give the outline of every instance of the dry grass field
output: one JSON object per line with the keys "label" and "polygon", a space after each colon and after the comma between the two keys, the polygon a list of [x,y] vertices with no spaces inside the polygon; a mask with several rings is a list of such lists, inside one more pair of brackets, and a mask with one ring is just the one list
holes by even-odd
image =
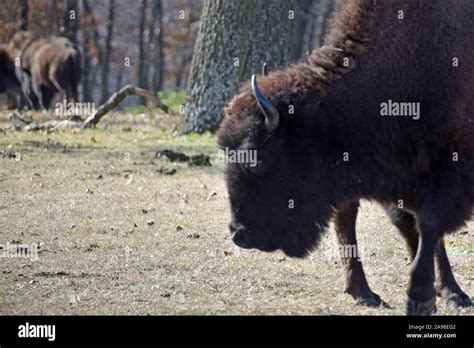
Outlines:
{"label": "dry grass field", "polygon": [[[367,308],[356,305],[343,291],[343,275],[333,228],[327,232],[318,248],[305,260],[290,259],[279,252],[270,254],[238,249],[232,242],[228,231],[229,209],[222,172],[223,164],[216,161],[218,154],[214,135],[175,137],[172,130],[175,119],[168,116],[128,115],[107,115],[96,130],[63,130],[51,133],[41,132],[25,133],[8,130],[0,133],[0,243],[40,244],[38,259],[0,258],[0,315],[17,314],[133,314],[144,315],[229,314],[392,315],[404,314],[405,293],[410,265],[404,243],[379,207],[375,203],[363,202],[358,222],[359,239],[363,261],[370,285],[392,308]],[[474,221],[447,240],[446,244],[457,279],[467,293],[474,296]],[[170,149],[190,154],[206,153],[211,157],[212,167],[190,167],[186,164],[168,162],[155,156],[157,150]],[[451,308],[438,299],[439,314],[474,315],[474,310]],[[8,113],[0,113],[0,128],[8,127]]]}

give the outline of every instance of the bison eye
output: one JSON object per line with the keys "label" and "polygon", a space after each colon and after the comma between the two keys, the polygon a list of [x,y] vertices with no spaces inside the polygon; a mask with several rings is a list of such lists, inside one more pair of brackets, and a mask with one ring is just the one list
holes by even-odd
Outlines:
{"label": "bison eye", "polygon": [[258,151],[256,156],[252,158],[250,156],[250,160],[243,163],[243,165],[246,170],[254,175],[260,176],[266,173],[270,167],[272,162],[271,159],[266,152],[262,151]]}

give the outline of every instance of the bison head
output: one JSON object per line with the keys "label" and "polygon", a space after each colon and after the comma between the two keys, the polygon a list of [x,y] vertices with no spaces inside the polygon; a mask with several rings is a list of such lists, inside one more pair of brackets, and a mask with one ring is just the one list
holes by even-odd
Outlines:
{"label": "bison head", "polygon": [[11,39],[8,44],[8,49],[12,57],[21,57],[25,49],[33,42],[38,38],[38,34],[30,31],[17,31]]}
{"label": "bison head", "polygon": [[[318,107],[323,95],[323,91],[308,80],[302,67],[298,67],[299,74],[288,72],[276,72],[268,76],[261,77],[261,87],[257,81],[257,76],[253,76],[250,84],[245,85],[238,96],[234,98],[226,109],[226,114],[219,130],[218,141],[220,147],[233,157],[228,157],[225,173],[231,208],[231,218],[230,229],[235,243],[244,248],[255,248],[265,251],[283,250],[288,256],[303,257],[316,246],[321,232],[327,225],[333,211],[332,202],[336,199],[331,189],[334,180],[331,176],[331,171],[322,165],[324,148],[320,141],[324,134],[324,125],[317,121],[319,114],[324,111]],[[249,159],[253,151],[258,159],[253,163],[240,160],[237,154],[244,154],[240,159]],[[251,153],[245,157],[245,151]]]}

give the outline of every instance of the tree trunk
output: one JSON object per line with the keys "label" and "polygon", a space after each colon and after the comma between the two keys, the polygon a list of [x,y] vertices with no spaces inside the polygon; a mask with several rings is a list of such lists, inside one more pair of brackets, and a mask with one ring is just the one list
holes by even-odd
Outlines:
{"label": "tree trunk", "polygon": [[[177,73],[175,77],[176,85],[176,89],[182,89],[186,88],[187,80],[189,73],[189,66],[192,61],[194,50],[184,50],[181,54],[181,59],[180,68]],[[193,23],[193,19],[191,15],[187,17],[187,26],[186,30],[190,32],[192,29]]]}
{"label": "tree trunk", "polygon": [[319,0],[311,6],[309,11],[311,15],[312,20],[307,29],[306,34],[304,40],[304,50],[306,54],[310,54],[313,50],[323,45],[325,33],[327,28],[328,20],[330,16],[335,8],[334,0]]}
{"label": "tree trunk", "polygon": [[116,85],[115,89],[118,90],[121,88],[122,88],[123,80],[123,75],[125,74],[119,73],[116,77],[116,81],[115,85]]}
{"label": "tree trunk", "polygon": [[146,39],[146,22],[147,4],[147,0],[142,0],[141,13],[140,17],[139,40],[139,52],[138,75],[138,86],[144,89],[148,89],[147,78],[147,73],[146,44],[147,40]]}
{"label": "tree trunk", "polygon": [[315,49],[323,45],[328,24],[328,21],[334,11],[342,5],[345,0],[314,0],[307,10],[307,19],[308,19],[305,30],[303,39],[302,56],[305,57],[311,53]]}
{"label": "tree trunk", "polygon": [[[152,11],[153,21],[153,52],[154,58],[153,83],[149,86],[152,86],[155,92],[163,89],[163,85],[165,70],[164,47],[163,34],[164,30],[163,23],[163,13],[162,0],[154,0],[153,13]],[[157,26],[159,28],[158,35],[155,35]]]}
{"label": "tree trunk", "polygon": [[297,4],[298,3],[296,15],[297,15],[296,19],[294,45],[294,59],[299,59],[305,57],[304,46],[304,41],[305,33],[310,25],[310,23],[312,20],[310,13],[310,9],[314,2],[319,0],[298,0]]}
{"label": "tree trunk", "polygon": [[[82,84],[83,100],[87,102],[93,101],[94,89],[97,67],[101,61],[100,57],[102,52],[98,49],[99,35],[96,22],[93,14],[93,10],[88,0],[82,0],[84,11],[84,22],[82,30],[83,34],[83,52],[84,60]],[[95,56],[98,62],[94,67],[93,60]]]}
{"label": "tree trunk", "polygon": [[24,31],[28,30],[28,26],[29,8],[29,0],[21,0],[21,19],[20,30]]}
{"label": "tree trunk", "polygon": [[111,45],[112,41],[114,24],[115,14],[115,0],[110,0],[109,7],[109,11],[107,25],[107,31],[103,58],[102,65],[102,74],[101,78],[102,88],[102,92],[101,103],[103,103],[108,99],[109,95],[109,70],[111,49]]}
{"label": "tree trunk", "polygon": [[294,0],[243,0],[239,1],[227,0],[205,0],[194,56],[192,61],[187,90],[187,102],[184,109],[184,120],[183,133],[211,131],[216,130],[223,116],[223,109],[227,102],[236,94],[240,82],[248,80],[252,73],[260,73],[263,63],[268,62],[269,68],[274,69],[283,67],[289,63],[293,54],[292,44],[295,15]]}
{"label": "tree trunk", "polygon": [[76,43],[77,41],[77,34],[79,23],[78,0],[66,0],[66,3],[64,15],[64,36],[68,38],[71,42]]}

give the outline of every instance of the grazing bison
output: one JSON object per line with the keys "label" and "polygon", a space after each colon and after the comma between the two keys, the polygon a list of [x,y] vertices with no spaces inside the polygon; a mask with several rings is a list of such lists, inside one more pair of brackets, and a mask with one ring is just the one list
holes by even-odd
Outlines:
{"label": "grazing bison", "polygon": [[21,82],[24,93],[28,97],[32,107],[36,109],[41,108],[48,108],[55,94],[59,93],[62,99],[73,102],[77,101],[78,93],[77,91],[81,76],[81,55],[79,49],[66,38],[53,36],[41,38],[30,32],[17,32],[9,43],[9,49],[12,56],[20,58],[21,65],[20,69],[17,69],[17,74]]}
{"label": "grazing bison", "polygon": [[[355,0],[347,3],[334,17],[324,46],[314,51],[307,61],[264,76],[254,77],[229,104],[219,132],[219,146],[234,150],[257,150],[257,166],[228,162],[225,173],[232,214],[230,228],[235,243],[242,247],[271,251],[280,249],[290,256],[303,257],[314,249],[331,219],[335,219],[339,242],[344,245],[356,246],[355,227],[359,198],[375,200],[385,206],[391,219],[406,239],[413,259],[406,310],[408,314],[430,314],[436,311],[436,293],[462,306],[471,305],[470,300],[455,281],[443,244],[443,236],[456,230],[471,218],[474,201],[474,67],[471,62],[474,51],[474,2],[469,0],[395,1]],[[382,301],[369,289],[361,264],[354,259],[344,259],[347,279],[347,291],[363,303],[374,306]],[[439,273],[435,288],[435,259]]]}

